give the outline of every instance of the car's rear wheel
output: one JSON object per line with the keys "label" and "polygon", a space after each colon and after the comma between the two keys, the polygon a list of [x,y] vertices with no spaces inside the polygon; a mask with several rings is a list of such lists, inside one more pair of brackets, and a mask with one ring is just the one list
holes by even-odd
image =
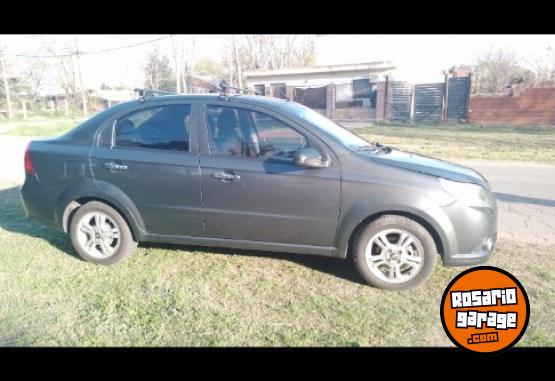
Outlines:
{"label": "car's rear wheel", "polygon": [[369,284],[379,288],[395,290],[400,290],[412,288],[421,284],[429,278],[433,271],[437,260],[437,252],[434,240],[428,231],[419,223],[406,217],[395,215],[384,215],[367,225],[356,238],[353,256],[355,266],[362,278]]}
{"label": "car's rear wheel", "polygon": [[103,203],[96,201],[91,201],[78,208],[71,219],[70,232],[72,243],[79,256],[85,260],[91,262],[104,265],[114,264],[123,260],[132,254],[138,243],[134,240],[128,225],[124,218],[113,208]]}

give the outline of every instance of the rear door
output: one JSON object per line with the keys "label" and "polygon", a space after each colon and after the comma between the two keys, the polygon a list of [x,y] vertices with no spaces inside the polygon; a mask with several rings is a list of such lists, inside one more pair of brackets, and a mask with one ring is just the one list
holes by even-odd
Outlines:
{"label": "rear door", "polygon": [[202,236],[202,220],[200,190],[200,176],[196,139],[196,129],[193,122],[196,114],[196,107],[194,103],[181,103],[179,104],[156,104],[146,105],[139,110],[121,116],[110,126],[103,130],[98,146],[93,149],[91,160],[94,175],[96,180],[110,183],[123,191],[133,202],[138,209],[149,233],[171,235]]}
{"label": "rear door", "polygon": [[[206,236],[212,238],[220,238],[315,246],[333,247],[336,232],[340,199],[340,168],[332,152],[315,137],[303,132],[276,114],[265,110],[249,108],[245,106],[238,107],[223,102],[205,105],[204,113],[199,119],[204,122],[204,144],[201,149],[200,160]],[[303,168],[293,165],[293,153],[306,145],[316,147],[331,159],[332,165],[328,168]]]}

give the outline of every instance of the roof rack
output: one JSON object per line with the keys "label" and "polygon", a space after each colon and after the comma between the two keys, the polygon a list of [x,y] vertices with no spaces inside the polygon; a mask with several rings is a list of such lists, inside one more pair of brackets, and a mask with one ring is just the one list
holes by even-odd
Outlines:
{"label": "roof rack", "polygon": [[[258,91],[250,89],[231,86],[227,81],[223,80],[219,83],[220,92],[219,96],[224,98],[225,100],[230,95],[237,95],[241,94],[241,92],[253,93],[256,95],[263,95]],[[231,89],[239,91],[239,94],[228,94],[228,89]]]}
{"label": "roof rack", "polygon": [[179,93],[170,92],[162,91],[147,89],[135,88],[134,90],[137,94],[139,98],[139,101],[144,102],[150,99],[155,96],[164,95],[179,95]]}
{"label": "roof rack", "polygon": [[[231,86],[227,81],[223,80],[218,85],[220,91],[219,96],[226,99],[231,95],[238,95],[242,93],[253,93],[256,95],[263,95],[258,91],[250,89]],[[184,93],[169,92],[163,91],[153,90],[149,89],[135,88],[134,90],[137,94],[139,102],[145,102],[155,96],[174,95],[184,95]],[[239,94],[229,94],[229,89],[235,90],[239,92]]]}

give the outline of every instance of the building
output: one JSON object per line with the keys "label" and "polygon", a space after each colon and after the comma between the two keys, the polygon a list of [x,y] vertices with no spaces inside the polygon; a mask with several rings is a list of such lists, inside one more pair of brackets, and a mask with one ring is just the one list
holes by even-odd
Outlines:
{"label": "building", "polygon": [[376,118],[376,105],[377,83],[385,80],[385,77],[395,68],[390,62],[381,61],[375,62],[311,67],[309,68],[281,69],[269,71],[248,71],[243,73],[248,87],[254,89],[260,93],[269,96],[292,99],[337,120],[345,120],[368,121]]}

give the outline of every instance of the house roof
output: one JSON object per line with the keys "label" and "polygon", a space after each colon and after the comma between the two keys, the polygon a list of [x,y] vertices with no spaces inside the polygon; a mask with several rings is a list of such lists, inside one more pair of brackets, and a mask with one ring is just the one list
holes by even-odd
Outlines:
{"label": "house roof", "polygon": [[375,62],[359,63],[351,64],[335,65],[321,66],[302,68],[291,68],[263,71],[247,71],[243,74],[248,78],[279,76],[283,76],[303,74],[335,73],[344,73],[365,71],[372,72],[380,72],[392,70],[396,67],[388,61],[379,61]]}

